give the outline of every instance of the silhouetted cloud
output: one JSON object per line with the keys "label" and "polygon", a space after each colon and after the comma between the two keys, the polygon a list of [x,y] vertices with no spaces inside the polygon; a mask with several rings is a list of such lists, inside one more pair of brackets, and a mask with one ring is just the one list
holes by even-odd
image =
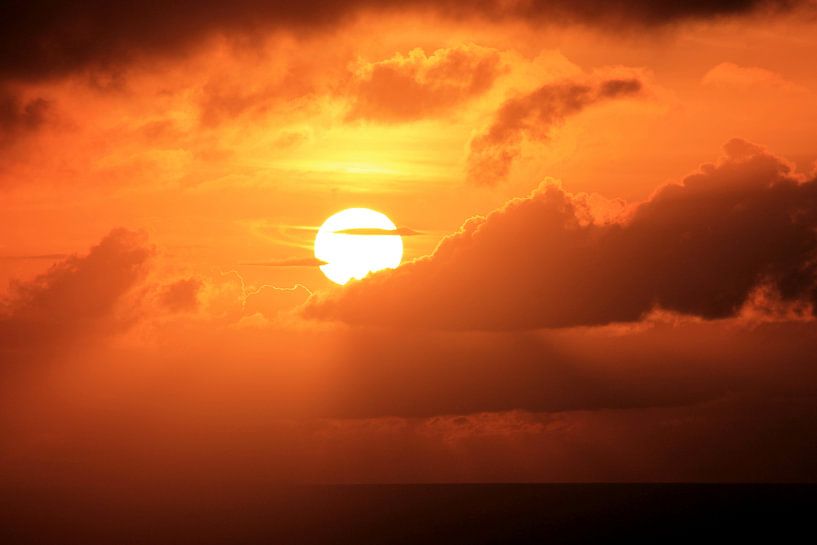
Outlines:
{"label": "silhouetted cloud", "polygon": [[524,139],[541,140],[548,138],[551,129],[560,124],[568,117],[578,113],[590,105],[613,98],[637,95],[644,85],[637,79],[624,79],[609,79],[596,82],[579,82],[569,81],[549,83],[525,95],[510,99],[501,105],[489,127],[470,142],[470,149],[467,165],[469,181],[482,185],[495,184],[506,178],[513,162],[520,152],[520,147]]}
{"label": "silhouetted cloud", "polygon": [[431,256],[351,284],[328,295],[311,299],[304,311],[307,316],[357,323],[404,325],[427,328],[504,330],[589,325],[636,321],[655,308],[713,319],[734,316],[760,286],[770,291],[783,302],[817,303],[817,179],[806,181],[795,175],[787,163],[745,140],[731,140],[726,146],[726,156],[718,164],[708,164],[679,184],[667,185],[616,221],[595,221],[588,196],[569,194],[553,184],[545,184],[527,198],[516,199],[486,217],[472,218],[456,233],[443,240]]}
{"label": "silhouetted cloud", "polygon": [[19,349],[48,350],[54,342],[71,339],[98,329],[105,331],[120,325],[113,315],[120,298],[138,283],[146,271],[146,263],[152,252],[142,235],[118,228],[108,235],[85,256],[73,256],[53,265],[47,272],[30,281],[13,283],[7,296],[0,303],[0,352],[19,354]]}
{"label": "silhouetted cloud", "polygon": [[[85,256],[70,258],[38,279],[20,286],[5,303],[0,329],[0,355],[5,366],[12,362],[36,368],[32,354],[41,347],[61,346],[54,336],[82,341],[52,355],[62,371],[32,374],[24,381],[0,381],[0,458],[4,463],[2,485],[36,484],[51,494],[56,483],[90,494],[96,485],[164,495],[171,481],[182,505],[193,493],[191,483],[212,482],[213,475],[246,491],[271,479],[373,481],[463,479],[669,480],[802,479],[815,475],[813,428],[817,390],[817,330],[812,322],[676,321],[655,316],[649,324],[528,332],[425,331],[384,327],[317,327],[226,324],[208,315],[206,303],[194,320],[147,306],[139,315],[146,321],[122,344],[104,342],[116,308],[138,290],[150,250],[141,236],[116,230]],[[748,185],[743,170],[777,172],[788,191],[803,186],[780,170],[780,162],[746,143],[732,142],[728,161],[702,170],[723,179],[719,189],[725,203],[731,201],[727,187]],[[507,245],[542,238],[537,226],[503,231],[495,214],[469,235],[480,248],[496,235]],[[673,191],[696,191],[695,207],[708,208],[704,180],[694,176]],[[448,249],[454,257],[463,250],[465,230]],[[571,230],[590,229],[590,218],[582,214]],[[149,310],[158,310],[161,328],[150,328]],[[649,203],[679,197],[662,190]],[[751,215],[751,198],[733,212]],[[194,278],[164,286],[195,286]],[[752,187],[768,187],[761,174]],[[445,298],[433,311],[447,313]],[[464,312],[482,312],[477,305]]]}

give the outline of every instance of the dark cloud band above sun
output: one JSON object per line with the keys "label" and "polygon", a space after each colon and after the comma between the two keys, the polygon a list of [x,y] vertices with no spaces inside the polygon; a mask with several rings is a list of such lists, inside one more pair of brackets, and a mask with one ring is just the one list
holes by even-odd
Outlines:
{"label": "dark cloud band above sun", "polygon": [[552,128],[563,123],[567,117],[577,114],[589,106],[611,99],[635,96],[642,92],[644,85],[638,78],[612,78],[594,82],[565,81],[546,84],[529,93],[509,99],[500,106],[490,125],[470,142],[467,171],[469,181],[482,185],[490,185],[502,181],[509,174],[512,163],[519,154],[523,139],[546,140]]}
{"label": "dark cloud band above sun", "polygon": [[301,2],[242,0],[227,2],[185,0],[160,4],[143,0],[115,3],[98,0],[76,3],[41,1],[6,2],[0,24],[0,79],[29,79],[63,75],[89,67],[108,67],[122,64],[146,54],[169,54],[184,50],[215,33],[253,32],[274,29],[290,30],[301,34],[314,30],[331,29],[362,12],[429,11],[454,18],[477,17],[491,20],[514,19],[531,20],[537,23],[582,23],[617,28],[623,25],[664,25],[679,21],[746,14],[762,9],[780,11],[811,3],[807,0],[733,0],[677,2],[673,1],[623,0],[612,2],[552,0],[490,1],[414,0],[395,5],[371,0],[324,0]]}
{"label": "dark cloud band above sun", "polygon": [[573,195],[552,184],[545,184],[527,198],[514,199],[499,211],[467,221],[458,232],[443,240],[431,256],[351,285],[328,296],[312,298],[305,310],[307,316],[356,323],[450,329],[505,330],[593,325],[637,321],[656,308],[711,319],[735,316],[757,290],[763,289],[783,303],[815,308],[817,301],[817,179],[802,180],[786,162],[743,140],[731,140],[726,146],[726,155],[718,164],[708,164],[679,184],[666,186],[615,221],[598,220],[594,214],[592,200],[586,195]]}

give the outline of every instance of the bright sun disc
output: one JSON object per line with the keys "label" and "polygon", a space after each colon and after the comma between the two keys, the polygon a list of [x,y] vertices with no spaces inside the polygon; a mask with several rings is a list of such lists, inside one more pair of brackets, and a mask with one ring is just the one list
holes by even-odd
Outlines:
{"label": "bright sun disc", "polygon": [[329,279],[338,284],[345,284],[353,278],[361,279],[369,273],[389,268],[396,268],[401,262],[403,250],[402,237],[396,234],[390,235],[385,232],[397,230],[395,225],[385,214],[366,208],[350,208],[337,213],[328,218],[319,229],[314,244],[314,256],[325,263],[319,267]]}

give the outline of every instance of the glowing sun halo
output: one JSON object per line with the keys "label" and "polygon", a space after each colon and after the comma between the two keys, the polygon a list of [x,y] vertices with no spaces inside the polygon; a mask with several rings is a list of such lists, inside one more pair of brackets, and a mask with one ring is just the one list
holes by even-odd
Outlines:
{"label": "glowing sun halo", "polygon": [[366,208],[351,208],[339,212],[328,218],[319,229],[314,242],[314,254],[316,258],[325,262],[320,268],[329,279],[338,284],[345,284],[353,278],[360,279],[373,272],[388,268],[395,268],[402,262],[403,244],[401,236],[397,234],[391,235],[386,232],[397,230],[395,225],[385,214]]}

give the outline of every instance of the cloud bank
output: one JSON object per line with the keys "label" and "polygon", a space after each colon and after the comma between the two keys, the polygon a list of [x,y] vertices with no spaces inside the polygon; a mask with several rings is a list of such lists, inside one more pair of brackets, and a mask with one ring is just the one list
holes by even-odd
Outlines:
{"label": "cloud bank", "polygon": [[[164,494],[170,481],[182,501],[193,497],[196,483],[214,482],[239,488],[281,480],[336,482],[536,480],[798,480],[815,478],[813,429],[817,375],[812,356],[817,348],[815,322],[659,321],[627,327],[498,332],[427,331],[382,327],[329,328],[246,320],[274,306],[265,298],[259,311],[239,304],[251,290],[236,274],[224,277],[243,289],[217,293],[214,282],[196,278],[144,279],[152,250],[141,235],[117,229],[83,256],[70,257],[31,282],[21,283],[4,302],[0,330],[3,394],[0,399],[0,456],[3,486],[42,484],[50,495],[60,486],[90,494],[97,486]],[[728,163],[773,157],[747,144],[733,143]],[[213,302],[230,295],[241,312],[226,321]],[[12,362],[26,367],[26,381],[5,373]],[[138,309],[136,323],[118,320],[124,306]],[[131,298],[145,290],[159,297]],[[576,228],[590,227],[586,216]]]}
{"label": "cloud bank", "polygon": [[615,322],[634,322],[657,308],[713,320],[735,316],[757,290],[763,289],[784,303],[814,307],[817,302],[817,179],[806,180],[794,173],[788,163],[757,146],[739,139],[725,145],[726,156],[716,164],[708,164],[678,184],[667,185],[614,221],[597,220],[588,195],[573,195],[552,184],[545,184],[528,197],[511,201],[503,208],[483,218],[472,218],[455,234],[444,239],[432,255],[392,271],[377,274],[324,297],[313,297],[304,310],[306,316],[358,324],[381,324],[422,328],[501,330],[600,325]]}
{"label": "cloud bank", "polygon": [[475,17],[493,20],[514,19],[529,20],[536,23],[580,23],[619,29],[624,25],[652,26],[669,24],[680,21],[747,14],[763,9],[779,11],[810,3],[787,0],[731,0],[676,2],[672,1],[626,0],[611,2],[552,0],[530,0],[518,2],[466,0],[410,0],[397,7],[370,0],[326,0],[299,2],[239,0],[227,3],[211,0],[197,1],[185,0],[161,6],[144,0],[113,4],[99,0],[78,3],[39,1],[15,2],[5,8],[0,28],[0,79],[31,79],[63,75],[91,67],[109,67],[121,65],[145,55],[178,53],[217,33],[253,32],[284,29],[301,34],[316,30],[332,29],[362,12],[385,12],[417,10],[455,18]]}

